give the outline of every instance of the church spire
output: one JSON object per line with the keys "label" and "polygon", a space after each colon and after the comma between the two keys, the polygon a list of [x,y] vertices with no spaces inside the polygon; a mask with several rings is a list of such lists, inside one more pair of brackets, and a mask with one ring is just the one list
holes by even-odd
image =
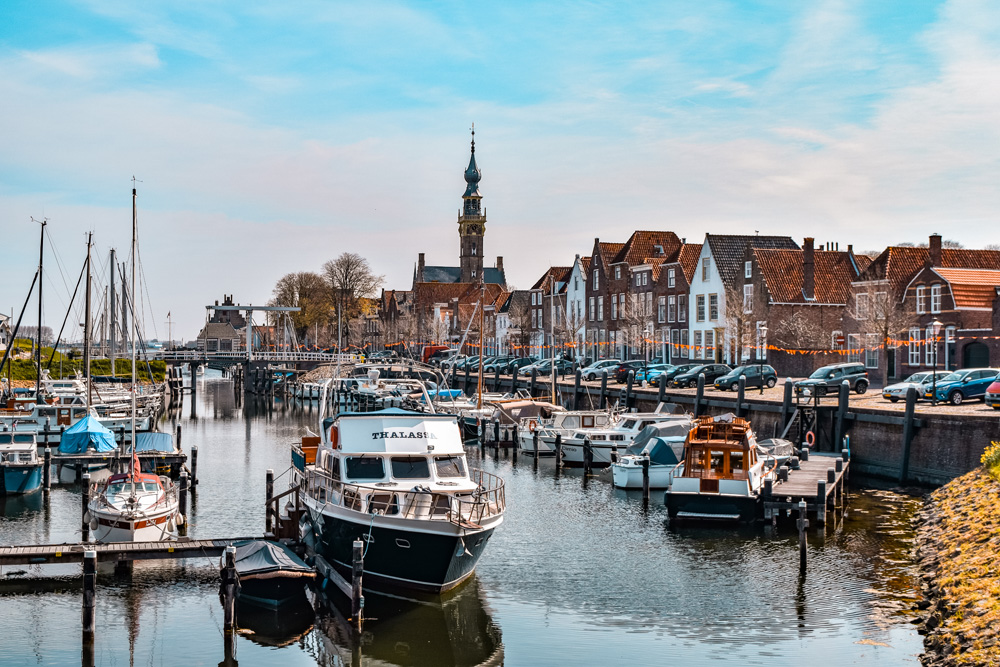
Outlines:
{"label": "church spire", "polygon": [[467,183],[467,188],[462,198],[475,197],[482,197],[478,190],[478,185],[482,175],[476,163],[475,156],[475,131],[473,122],[472,129],[471,152],[469,165],[465,172],[464,176]]}
{"label": "church spire", "polygon": [[486,217],[481,205],[482,196],[478,187],[482,175],[476,163],[475,154],[475,131],[473,123],[470,162],[463,175],[468,185],[463,196],[463,205],[458,219],[460,242],[460,282],[477,282],[483,279],[483,243],[485,232]]}

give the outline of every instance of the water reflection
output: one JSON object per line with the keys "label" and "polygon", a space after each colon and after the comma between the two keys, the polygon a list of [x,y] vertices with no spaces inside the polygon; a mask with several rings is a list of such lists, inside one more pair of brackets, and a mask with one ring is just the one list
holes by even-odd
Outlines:
{"label": "water reflection", "polygon": [[315,613],[313,607],[304,591],[300,597],[284,604],[276,609],[263,607],[255,604],[239,601],[236,610],[240,635],[261,646],[276,647],[285,647],[300,640],[314,627]]}

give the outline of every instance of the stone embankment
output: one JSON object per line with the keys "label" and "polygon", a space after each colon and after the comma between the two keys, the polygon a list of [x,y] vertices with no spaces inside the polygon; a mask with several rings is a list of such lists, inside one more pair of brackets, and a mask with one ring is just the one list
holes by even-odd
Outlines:
{"label": "stone embankment", "polygon": [[929,495],[918,517],[916,556],[922,582],[922,629],[925,634],[925,653],[922,657],[922,664],[937,667],[960,665],[1000,665],[1000,483],[983,468],[979,468],[947,484]]}

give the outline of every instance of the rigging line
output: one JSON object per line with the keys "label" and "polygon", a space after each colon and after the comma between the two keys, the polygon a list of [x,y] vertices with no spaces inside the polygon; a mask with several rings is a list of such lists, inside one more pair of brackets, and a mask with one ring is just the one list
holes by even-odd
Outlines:
{"label": "rigging line", "polygon": [[63,270],[63,263],[59,252],[48,230],[43,228],[43,232],[48,240],[49,244],[48,246],[50,250],[63,281],[64,294],[69,294],[69,289],[65,274]]}
{"label": "rigging line", "polygon": [[[156,319],[153,315],[152,300],[148,290],[148,282],[146,279],[144,271],[144,264],[142,260],[141,251],[138,246],[138,229],[136,233],[137,239],[137,243],[136,254],[142,283],[140,292],[141,308],[144,320],[146,316],[146,301],[149,301],[150,310],[149,315],[152,319],[153,323],[154,338],[158,339],[158,333]],[[142,291],[145,291],[145,299],[142,298]]]}

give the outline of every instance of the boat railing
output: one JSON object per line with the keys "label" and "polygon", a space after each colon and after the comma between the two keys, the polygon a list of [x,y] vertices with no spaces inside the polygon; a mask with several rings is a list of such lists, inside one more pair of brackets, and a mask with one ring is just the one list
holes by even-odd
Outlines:
{"label": "boat railing", "polygon": [[[168,485],[164,485],[164,494],[158,498],[154,504],[144,508],[136,508],[142,511],[155,510],[171,504],[176,503],[177,489],[172,483]],[[104,492],[107,486],[105,482],[91,484],[90,497],[97,507],[101,509],[108,508],[115,509]]]}
{"label": "boat railing", "polygon": [[379,482],[363,485],[342,482],[323,470],[309,469],[303,481],[305,494],[323,503],[343,507],[356,512],[409,519],[433,521],[447,521],[463,527],[476,527],[485,520],[503,514],[506,504],[504,483],[502,478],[478,469],[470,469],[470,480],[476,484],[476,488],[452,493],[433,491],[428,487],[419,484],[407,489],[397,482]]}

